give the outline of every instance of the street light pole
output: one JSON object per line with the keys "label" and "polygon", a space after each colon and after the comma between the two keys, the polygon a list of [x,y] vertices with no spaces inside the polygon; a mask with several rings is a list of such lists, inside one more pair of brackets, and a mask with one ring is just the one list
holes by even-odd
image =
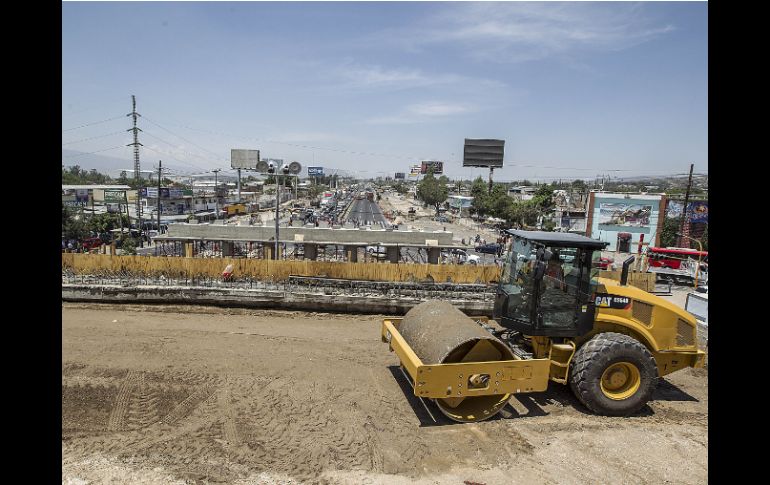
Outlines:
{"label": "street light pole", "polygon": [[696,268],[695,276],[694,281],[694,288],[698,288],[698,280],[701,261],[703,249],[702,248],[702,244],[700,240],[692,238],[681,233],[676,233],[677,236],[681,237],[697,242],[699,247],[699,251],[698,264]]}
{"label": "street light pole", "polygon": [[214,190],[215,206],[215,222],[218,221],[219,217],[218,202],[218,180],[217,176],[221,169],[214,169],[213,171],[215,175],[215,186]]}

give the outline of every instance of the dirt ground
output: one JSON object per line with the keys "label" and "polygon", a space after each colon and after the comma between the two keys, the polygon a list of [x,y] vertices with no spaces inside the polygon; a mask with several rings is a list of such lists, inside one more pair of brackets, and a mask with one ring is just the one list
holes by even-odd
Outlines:
{"label": "dirt ground", "polygon": [[64,304],[62,311],[62,483],[180,483],[288,484],[299,483],[361,484],[494,484],[651,483],[704,484],[707,480],[708,436],[708,372],[690,369],[665,377],[648,407],[634,417],[611,418],[592,415],[574,399],[568,388],[552,383],[548,392],[520,395],[495,418],[475,425],[449,422],[433,407],[438,423],[432,421],[399,372],[397,358],[379,338],[381,317],[169,306],[161,307]]}

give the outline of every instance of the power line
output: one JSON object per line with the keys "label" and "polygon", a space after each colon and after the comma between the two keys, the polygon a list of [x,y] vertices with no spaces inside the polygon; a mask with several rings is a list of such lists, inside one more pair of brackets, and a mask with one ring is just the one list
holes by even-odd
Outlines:
{"label": "power line", "polygon": [[84,153],[80,153],[68,155],[62,155],[62,158],[67,158],[81,156],[93,154],[125,147],[123,145],[113,147],[104,149],[91,152]]}
{"label": "power line", "polygon": [[144,146],[145,149],[148,149],[157,153],[168,156],[180,162],[202,171],[206,170],[201,167],[180,159],[174,156],[173,154],[152,148],[148,146]]}
{"label": "power line", "polygon": [[227,158],[213,152],[204,148],[189,140],[171,131],[155,122],[151,120],[145,116],[144,119],[173,135],[197,147],[206,152],[215,156],[222,160],[229,161]]}
{"label": "power line", "polygon": [[242,140],[257,141],[261,142],[278,144],[314,150],[320,150],[338,152],[359,155],[364,155],[385,157],[392,158],[400,158],[414,160],[421,159],[422,157],[389,154],[385,154],[370,152],[362,152],[347,150],[298,144],[267,139],[244,136],[206,130],[191,127],[172,123],[165,123],[172,125],[177,126],[191,130]]}
{"label": "power line", "polygon": [[90,123],[75,127],[62,130],[62,132],[65,132],[85,127],[107,122],[114,120],[121,119],[124,117],[122,116],[118,116],[116,117]]}
{"label": "power line", "polygon": [[126,132],[122,131],[120,131],[111,133],[103,135],[92,137],[74,141],[71,141],[66,143],[62,143],[62,146],[73,144],[85,141],[101,138],[118,134],[122,134]]}
{"label": "power line", "polygon": [[[222,165],[212,162],[209,158],[199,155],[182,150],[179,149],[177,145],[160,138],[148,132],[144,132],[144,134],[152,137],[187,155],[197,157],[206,161],[212,164],[217,167],[223,167]],[[202,169],[202,168],[194,165],[187,162],[183,162],[197,168]],[[172,156],[172,157],[179,161],[183,161],[181,160]],[[149,148],[148,146],[144,148]]]}

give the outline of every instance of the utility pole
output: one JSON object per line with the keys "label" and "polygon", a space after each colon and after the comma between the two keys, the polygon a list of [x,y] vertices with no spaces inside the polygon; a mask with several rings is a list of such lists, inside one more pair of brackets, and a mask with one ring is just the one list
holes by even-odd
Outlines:
{"label": "utility pole", "polygon": [[215,185],[214,189],[215,207],[215,221],[219,220],[218,199],[218,180],[217,176],[221,169],[214,169],[213,172],[215,175]]}
{"label": "utility pole", "polygon": [[162,162],[163,161],[159,160],[158,173],[158,182],[157,205],[157,220],[158,234],[160,234],[161,228],[161,192],[162,166]]}
{"label": "utility pole", "polygon": [[190,179],[191,183],[191,192],[192,196],[191,199],[191,203],[190,214],[193,215],[194,213],[195,202],[194,185],[194,179],[191,175]]}
{"label": "utility pole", "polygon": [[242,202],[241,201],[241,168],[237,169],[237,176],[238,180],[237,181],[238,199],[238,203]]}
{"label": "utility pole", "polygon": [[[685,238],[689,236],[689,225],[688,221],[687,212],[691,187],[694,164],[691,164],[689,174],[688,183],[685,196],[680,223],[680,238],[678,242],[678,247],[684,247],[683,245]],[[690,244],[688,239],[687,244],[688,249]]]}
{"label": "utility pole", "polygon": [[278,260],[279,242],[279,217],[280,195],[280,188],[278,172],[278,168],[277,166],[275,171],[276,185],[276,201],[275,224],[275,238],[274,259]]}
{"label": "utility pole", "polygon": [[[127,146],[134,146],[134,178],[137,186],[137,190],[140,191],[141,185],[140,165],[139,146],[143,146],[138,140],[138,132],[142,130],[137,127],[137,118],[142,115],[136,112],[136,104],[135,95],[132,95],[132,112],[125,116],[132,116],[133,120],[133,127],[126,131],[133,131],[133,143],[128,144]],[[140,243],[140,247],[143,247],[141,211],[141,197],[137,193],[136,206],[136,214],[138,223]]]}

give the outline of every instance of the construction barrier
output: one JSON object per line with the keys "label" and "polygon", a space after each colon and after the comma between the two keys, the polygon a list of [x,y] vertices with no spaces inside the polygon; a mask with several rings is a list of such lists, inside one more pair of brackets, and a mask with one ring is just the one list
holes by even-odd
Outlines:
{"label": "construction barrier", "polygon": [[291,275],[374,281],[423,282],[427,281],[466,284],[485,284],[496,282],[500,276],[500,267],[493,265],[461,265],[362,263],[307,261],[290,261],[255,259],[154,257],[142,256],[122,256],[99,254],[62,253],[62,268],[78,274],[125,273],[144,275],[164,274],[170,277],[220,277],[227,266],[232,264],[232,278],[248,277],[260,280],[285,281]]}
{"label": "construction barrier", "polygon": [[[655,273],[639,272],[630,271],[628,277],[628,284],[648,292],[652,292],[655,291],[656,277]],[[599,272],[599,277],[620,281],[622,271],[618,270],[614,271],[603,271],[605,270]]]}

